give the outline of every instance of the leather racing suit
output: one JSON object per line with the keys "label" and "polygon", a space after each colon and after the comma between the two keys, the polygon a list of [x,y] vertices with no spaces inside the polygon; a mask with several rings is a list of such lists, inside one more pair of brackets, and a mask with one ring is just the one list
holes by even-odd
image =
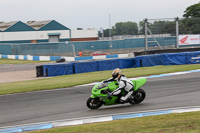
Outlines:
{"label": "leather racing suit", "polygon": [[122,101],[120,102],[125,101],[130,97],[133,92],[134,88],[134,86],[131,80],[130,80],[126,77],[123,75],[122,75],[117,79],[118,78],[114,79],[113,77],[106,80],[103,82],[117,81],[119,83],[119,87],[115,90],[112,92],[111,91],[111,95],[118,95],[120,94],[122,89],[126,90],[125,91],[124,97],[123,95],[120,100]]}

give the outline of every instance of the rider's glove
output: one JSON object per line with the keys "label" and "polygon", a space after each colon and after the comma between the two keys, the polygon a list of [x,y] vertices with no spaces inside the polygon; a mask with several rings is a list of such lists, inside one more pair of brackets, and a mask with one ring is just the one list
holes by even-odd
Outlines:
{"label": "rider's glove", "polygon": [[113,95],[112,93],[108,92],[108,95],[109,97]]}

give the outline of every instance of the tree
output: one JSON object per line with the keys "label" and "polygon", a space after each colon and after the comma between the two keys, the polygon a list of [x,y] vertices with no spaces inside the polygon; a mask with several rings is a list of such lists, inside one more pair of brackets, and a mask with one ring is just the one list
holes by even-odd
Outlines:
{"label": "tree", "polygon": [[185,19],[181,19],[179,22],[180,27],[179,25],[180,32],[178,33],[183,34],[199,34],[200,32],[200,25],[199,21],[200,23],[200,18],[183,18]]}
{"label": "tree", "polygon": [[116,23],[114,27],[112,27],[112,34],[115,35],[137,35],[138,33],[138,27],[137,23],[128,21],[129,22],[120,22]]}
{"label": "tree", "polygon": [[[105,37],[109,37],[109,29],[105,29],[104,31],[103,29],[103,36]],[[98,35],[99,33],[99,37],[102,37],[102,33],[99,31]]]}
{"label": "tree", "polygon": [[175,37],[176,33],[176,27],[175,29],[176,25],[176,22],[175,21],[171,22],[167,21],[164,26],[163,29],[163,34],[171,34],[173,36],[174,35]]}
{"label": "tree", "polygon": [[185,14],[182,16],[187,18],[192,17],[200,17],[200,1],[199,3],[192,5],[186,8],[185,12],[184,10]]}
{"label": "tree", "polygon": [[139,33],[140,35],[144,35],[145,33],[145,25],[144,21],[140,21],[139,24]]}
{"label": "tree", "polygon": [[163,34],[164,30],[164,28],[167,22],[165,21],[155,21],[154,23],[150,23],[149,26],[149,28],[153,34]]}
{"label": "tree", "polygon": [[183,26],[181,27],[185,30],[182,30],[178,33],[183,34],[199,34],[200,32],[200,22],[199,24],[200,20],[200,1],[199,3],[192,5],[186,8],[185,12],[184,10],[185,14],[182,16],[187,18],[185,18],[180,20],[179,23]]}
{"label": "tree", "polygon": [[[148,21],[147,26],[153,34],[170,34],[174,35],[176,31],[175,26],[175,22],[165,21],[155,21],[151,23],[149,22]],[[144,31],[145,33],[144,28],[144,21],[140,21],[140,28],[139,33],[143,35],[145,34]]]}

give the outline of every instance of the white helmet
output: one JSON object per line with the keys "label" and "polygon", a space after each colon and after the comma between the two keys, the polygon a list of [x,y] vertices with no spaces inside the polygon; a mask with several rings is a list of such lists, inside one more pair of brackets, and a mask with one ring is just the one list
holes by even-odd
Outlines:
{"label": "white helmet", "polygon": [[112,73],[112,77],[115,79],[116,77],[117,79],[120,74],[121,76],[121,70],[119,68],[115,68],[117,69],[114,69]]}

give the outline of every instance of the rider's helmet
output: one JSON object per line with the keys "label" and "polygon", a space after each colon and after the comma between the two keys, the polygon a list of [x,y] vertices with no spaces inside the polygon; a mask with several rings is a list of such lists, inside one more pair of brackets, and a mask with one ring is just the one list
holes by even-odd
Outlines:
{"label": "rider's helmet", "polygon": [[114,79],[119,78],[121,74],[121,70],[118,68],[117,68],[113,70],[112,75],[112,76]]}

